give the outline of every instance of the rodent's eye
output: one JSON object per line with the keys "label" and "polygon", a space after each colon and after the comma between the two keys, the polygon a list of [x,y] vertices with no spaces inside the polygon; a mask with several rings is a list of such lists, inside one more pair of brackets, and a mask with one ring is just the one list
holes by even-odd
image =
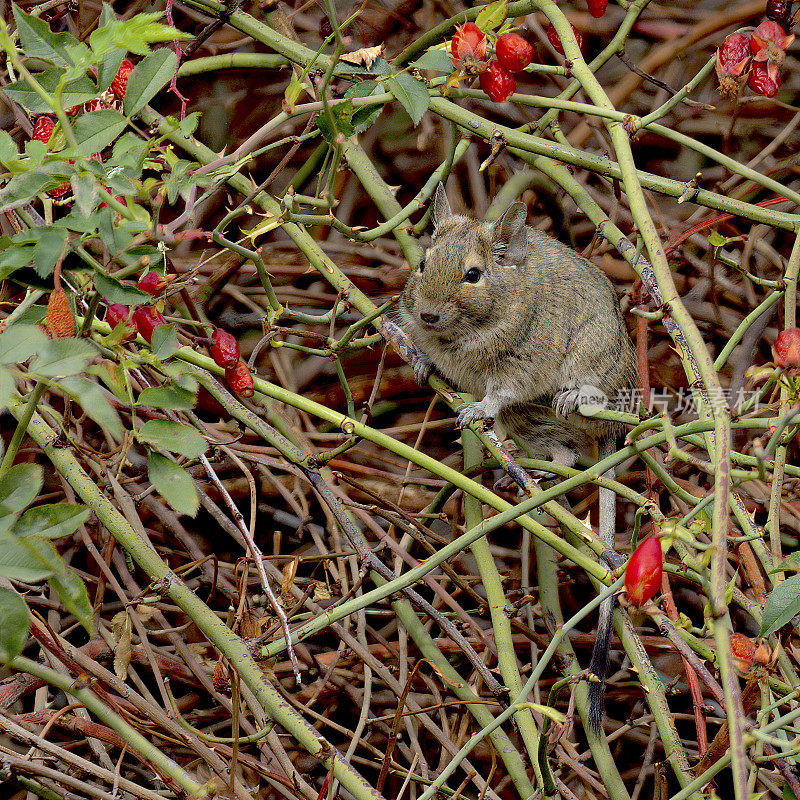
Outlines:
{"label": "rodent's eye", "polygon": [[425,256],[423,256],[420,261],[418,265],[418,269],[420,273],[423,273],[425,268]]}
{"label": "rodent's eye", "polygon": [[474,267],[467,270],[462,279],[463,282],[472,283],[474,284],[479,282],[481,280],[482,274],[480,270]]}

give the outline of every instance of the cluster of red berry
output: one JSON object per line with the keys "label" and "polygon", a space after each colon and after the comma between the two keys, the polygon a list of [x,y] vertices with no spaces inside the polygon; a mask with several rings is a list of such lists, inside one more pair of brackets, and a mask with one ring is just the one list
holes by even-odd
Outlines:
{"label": "cluster of red berry", "polygon": [[[250,397],[254,395],[253,378],[247,365],[241,358],[238,342],[232,334],[217,328],[210,339],[197,339],[197,343],[206,344],[215,363],[225,370],[225,379],[230,389],[241,397]],[[139,334],[150,344],[156,328],[167,324],[167,320],[154,305],[144,305],[133,309],[117,303],[111,303],[106,306],[105,320],[113,329],[122,324],[122,341],[129,341]],[[138,287],[154,297],[160,295],[177,276],[173,275],[163,276],[154,271],[150,271],[139,280]]]}
{"label": "cluster of red berry", "polygon": [[[129,76],[134,67],[133,63],[124,58],[109,89],[102,97],[88,101],[81,106],[73,106],[65,112],[69,116],[76,116],[80,111],[89,112],[109,108],[115,101],[120,101],[125,97]],[[50,115],[40,115],[35,121],[31,141],[39,141],[46,144],[50,141],[57,124],[56,119]],[[71,189],[71,185],[68,181],[48,191],[48,194],[54,199],[58,199],[66,195]],[[94,153],[93,158],[101,159],[100,153]]]}
{"label": "cluster of red berry", "polygon": [[[533,61],[533,46],[516,32],[507,32],[497,37],[494,47],[496,57],[487,63],[487,35],[476,23],[466,22],[456,30],[451,43],[451,54],[455,66],[470,75],[478,75],[481,88],[493,102],[504,102],[518,87],[512,73],[521,72]],[[587,0],[588,8],[593,17],[601,17],[605,12],[609,0]],[[548,25],[547,36],[554,48],[560,53],[564,53],[561,41],[552,25]],[[582,36],[573,26],[573,31],[580,47],[584,46]]]}
{"label": "cluster of red berry", "polygon": [[784,63],[786,50],[796,37],[785,32],[792,24],[790,10],[791,2],[768,2],[765,19],[751,32],[738,31],[728,36],[717,51],[716,70],[722,94],[736,95],[744,84],[757,93],[772,98],[781,86],[781,67]]}
{"label": "cluster of red berry", "polygon": [[457,67],[466,67],[478,73],[481,88],[493,102],[505,102],[517,87],[516,81],[511,73],[520,71],[532,62],[533,47],[517,33],[509,32],[498,37],[495,46],[495,58],[486,65],[487,43],[486,35],[475,23],[466,22],[456,30],[451,43],[451,52],[454,63]]}

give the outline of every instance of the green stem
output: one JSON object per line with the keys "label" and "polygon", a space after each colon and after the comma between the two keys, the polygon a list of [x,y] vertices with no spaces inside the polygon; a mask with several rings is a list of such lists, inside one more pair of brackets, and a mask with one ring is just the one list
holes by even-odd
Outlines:
{"label": "green stem", "polygon": [[23,413],[18,419],[18,423],[7,449],[0,464],[0,479],[5,476],[13,464],[22,442],[27,432],[32,418],[38,404],[47,387],[47,383],[43,381],[38,381],[28,396]]}
{"label": "green stem", "polygon": [[278,69],[290,66],[292,62],[284,56],[272,54],[256,53],[227,53],[208,57],[194,58],[181,64],[178,71],[178,78],[210,72],[217,73],[222,70],[229,69]]}
{"label": "green stem", "polygon": [[[506,613],[507,602],[502,586],[502,580],[490,551],[487,537],[482,537],[473,542],[471,547],[486,595],[498,656],[498,663],[505,686],[512,696],[521,696],[522,684],[512,637],[510,621]],[[544,780],[537,756],[539,750],[540,736],[530,708],[520,707],[515,714],[514,718],[526,747],[539,786],[544,786]],[[479,442],[469,430],[464,430],[461,435],[465,470],[471,468],[480,462],[482,454]],[[469,528],[476,528],[483,520],[481,502],[469,495],[465,495],[464,502],[465,525]]]}
{"label": "green stem", "polygon": [[772,292],[752,311],[745,317],[731,336],[725,346],[714,361],[714,369],[720,371],[727,361],[736,345],[740,342],[752,323],[765,311],[774,305],[783,297],[784,293],[781,289]]}
{"label": "green stem", "polygon": [[[402,219],[403,211],[395,197],[361,146],[356,137],[352,136],[344,140],[342,147],[342,153],[349,166],[380,211],[388,220],[395,216]],[[403,222],[399,222],[391,230],[400,245],[404,255],[409,264],[417,264],[423,252],[413,235],[413,230],[407,219]],[[430,179],[425,185],[431,184]],[[432,191],[437,184],[433,184]]]}

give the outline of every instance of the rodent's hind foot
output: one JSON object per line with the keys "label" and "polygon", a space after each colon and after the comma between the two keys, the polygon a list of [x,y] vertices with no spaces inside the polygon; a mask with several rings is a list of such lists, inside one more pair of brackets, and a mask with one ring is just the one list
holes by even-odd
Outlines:
{"label": "rodent's hind foot", "polygon": [[486,421],[491,422],[493,419],[493,414],[489,412],[484,401],[478,402],[465,402],[456,409],[457,417],[457,427],[462,428],[467,426],[474,421]]}
{"label": "rodent's hind foot", "polygon": [[565,416],[574,411],[581,405],[590,405],[605,409],[608,405],[608,397],[602,390],[595,386],[588,384],[575,388],[562,390],[554,396],[552,404],[554,410],[559,414]]}

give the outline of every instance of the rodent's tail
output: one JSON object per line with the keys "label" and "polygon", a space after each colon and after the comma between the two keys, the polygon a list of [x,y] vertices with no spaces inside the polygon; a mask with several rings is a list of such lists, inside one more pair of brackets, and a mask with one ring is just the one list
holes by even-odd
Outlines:
{"label": "rodent's tail", "polygon": [[605,680],[608,668],[614,598],[609,596],[600,606],[597,636],[594,645],[589,668],[589,705],[588,712],[589,726],[595,735],[601,734],[604,709]]}
{"label": "rodent's tail", "polygon": [[[588,714],[590,727],[595,736],[601,733],[604,708],[605,681],[608,669],[614,598],[610,597],[600,605],[598,627],[589,668],[590,679],[589,686],[589,705]],[[599,530],[601,538],[612,553],[614,552],[615,538],[615,492],[606,488],[599,488]],[[615,452],[615,441],[613,435],[607,435],[600,441],[599,455],[602,460]],[[615,468],[611,467],[603,475],[614,480],[616,473]]]}

